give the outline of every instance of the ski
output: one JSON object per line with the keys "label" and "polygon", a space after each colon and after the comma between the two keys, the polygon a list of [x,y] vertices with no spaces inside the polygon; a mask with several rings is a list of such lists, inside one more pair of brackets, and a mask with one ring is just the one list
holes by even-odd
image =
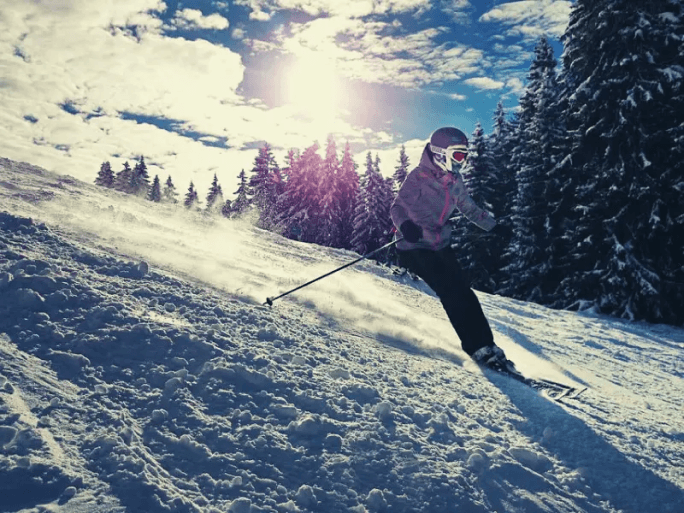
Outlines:
{"label": "ski", "polygon": [[545,385],[559,389],[564,389],[564,393],[558,398],[567,397],[572,399],[576,398],[585,391],[586,391],[588,387],[577,387],[542,378],[537,381],[541,382]]}
{"label": "ski", "polygon": [[559,403],[563,399],[575,399],[588,388],[586,387],[576,387],[549,381],[547,380],[535,380],[530,378],[526,378],[525,382],[531,387],[540,392],[546,397]]}
{"label": "ski", "polygon": [[509,371],[490,369],[503,375],[525,384],[542,395],[559,403],[563,399],[575,399],[587,389],[587,387],[577,387],[544,378],[535,379],[526,377],[516,371]]}

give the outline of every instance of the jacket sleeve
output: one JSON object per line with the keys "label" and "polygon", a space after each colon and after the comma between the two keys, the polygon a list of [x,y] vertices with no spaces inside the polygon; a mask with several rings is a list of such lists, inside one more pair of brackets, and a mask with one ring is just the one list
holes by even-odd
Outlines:
{"label": "jacket sleeve", "polygon": [[496,226],[496,222],[489,212],[479,207],[469,195],[465,186],[462,176],[458,173],[457,180],[457,186],[456,207],[468,220],[476,225],[483,230],[490,231]]}
{"label": "jacket sleeve", "polygon": [[420,198],[421,193],[418,179],[415,172],[411,172],[402,185],[390,209],[390,215],[395,227],[399,230],[402,224],[407,220],[416,217],[411,215]]}

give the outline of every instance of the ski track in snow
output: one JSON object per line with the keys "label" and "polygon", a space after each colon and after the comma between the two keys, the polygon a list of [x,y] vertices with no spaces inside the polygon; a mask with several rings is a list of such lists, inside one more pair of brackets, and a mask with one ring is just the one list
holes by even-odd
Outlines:
{"label": "ski track in snow", "polygon": [[265,308],[260,302],[356,258],[352,253],[297,243],[251,227],[247,222],[214,220],[133,199],[30,166],[0,158],[0,228],[0,512],[414,512],[684,512],[684,429],[681,410],[684,330],[546,308],[496,296],[478,293],[499,343],[525,373],[590,387],[580,398],[557,403],[506,377],[479,370],[461,351],[437,299],[422,284],[365,261]]}

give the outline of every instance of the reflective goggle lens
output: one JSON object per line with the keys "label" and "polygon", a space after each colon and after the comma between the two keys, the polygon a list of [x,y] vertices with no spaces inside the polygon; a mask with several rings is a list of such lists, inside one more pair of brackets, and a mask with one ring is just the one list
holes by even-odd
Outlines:
{"label": "reflective goggle lens", "polygon": [[462,162],[467,158],[468,154],[469,153],[457,150],[452,152],[451,153],[451,158],[457,162]]}

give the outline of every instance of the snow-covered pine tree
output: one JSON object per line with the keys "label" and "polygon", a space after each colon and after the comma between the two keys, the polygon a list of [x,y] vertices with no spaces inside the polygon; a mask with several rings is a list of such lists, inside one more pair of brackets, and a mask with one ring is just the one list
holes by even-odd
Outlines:
{"label": "snow-covered pine tree", "polygon": [[225,202],[224,202],[222,189],[218,181],[216,172],[206,198],[206,210],[218,212],[222,210]]}
{"label": "snow-covered pine tree", "polygon": [[136,164],[131,175],[130,182],[130,190],[131,194],[137,195],[142,197],[146,197],[149,191],[150,184],[149,183],[149,176],[146,164],[142,155]]}
{"label": "snow-covered pine tree", "polygon": [[169,175],[165,184],[162,194],[162,198],[164,202],[173,203],[179,203],[177,198],[178,194],[172,180],[171,176]]}
{"label": "snow-covered pine tree", "polygon": [[544,253],[546,261],[544,282],[540,288],[543,294],[542,303],[552,305],[557,301],[558,286],[567,274],[568,237],[565,236],[569,221],[574,216],[572,210],[575,206],[573,194],[569,192],[572,188],[572,159],[567,157],[570,152],[572,135],[567,130],[564,113],[567,109],[566,85],[561,77],[555,72],[546,74],[546,81],[539,94],[540,114],[535,121],[535,131],[540,134],[539,143],[542,160],[541,164],[545,172],[543,196],[546,202],[545,239]]}
{"label": "snow-covered pine tree", "polygon": [[548,283],[549,260],[545,250],[549,242],[548,236],[549,228],[547,224],[548,203],[544,193],[547,188],[548,174],[555,164],[554,128],[553,124],[558,122],[557,113],[553,108],[558,91],[553,50],[546,37],[541,37],[535,49],[535,57],[531,65],[526,89],[520,101],[521,108],[519,120],[517,146],[514,150],[513,164],[517,167],[517,188],[512,211],[513,236],[507,253],[510,261],[507,267],[511,279],[503,289],[504,294],[530,301],[542,302],[548,295],[545,285],[556,288]]}
{"label": "snow-covered pine tree", "polygon": [[100,170],[96,179],[95,180],[95,184],[103,187],[110,188],[114,187],[115,177],[109,161],[107,161],[102,163]]}
{"label": "snow-covered pine tree", "polygon": [[221,208],[221,215],[226,218],[227,218],[231,217],[232,207],[232,202],[230,199],[226,199]]}
{"label": "snow-covered pine tree", "polygon": [[396,167],[393,175],[394,187],[394,192],[396,196],[396,194],[408,175],[410,166],[408,157],[405,150],[405,145],[402,144],[400,150],[398,163]]}
{"label": "snow-covered pine tree", "polygon": [[318,152],[319,146],[316,141],[312,146],[308,148],[298,157],[289,170],[289,178],[286,189],[282,196],[282,204],[287,207],[281,214],[280,224],[286,228],[285,232],[295,234],[300,241],[316,243],[320,237],[319,225],[321,212],[320,181],[321,169],[323,162]]}
{"label": "snow-covered pine tree", "polygon": [[188,190],[185,196],[184,206],[189,209],[196,205],[199,199],[197,191],[195,189],[194,184],[191,180]]}
{"label": "snow-covered pine tree", "polygon": [[[384,198],[383,203],[383,207],[385,219],[385,231],[384,244],[390,242],[393,238],[395,232],[393,223],[390,214],[390,209],[395,197],[395,185],[394,176],[384,178],[384,185],[383,192]],[[381,261],[389,265],[393,265],[397,264],[397,254],[395,245],[391,247],[374,257],[376,260]]]}
{"label": "snow-covered pine tree", "polygon": [[282,189],[277,198],[276,209],[277,231],[287,237],[294,239],[298,239],[298,234],[291,231],[294,226],[289,223],[288,215],[294,199],[289,192],[292,179],[297,173],[296,164],[299,157],[298,152],[293,148],[289,149],[285,158],[285,166],[281,171],[281,185]]}
{"label": "snow-covered pine tree", "polygon": [[[496,231],[484,232],[468,221],[463,216],[459,216],[455,222],[455,228],[451,243],[458,248],[457,253],[464,269],[469,275],[475,288],[487,292],[493,292],[496,287],[493,277],[497,268],[498,256],[492,252],[497,246],[494,242],[497,237]],[[492,200],[495,193],[495,170],[481,123],[478,122],[469,143],[469,154],[467,162],[463,170],[463,178],[470,195],[476,203],[488,211],[493,211]]]}
{"label": "snow-covered pine tree", "polygon": [[512,222],[511,217],[514,197],[517,190],[516,175],[516,169],[511,165],[514,145],[513,135],[517,127],[508,117],[501,101],[499,101],[493,117],[494,123],[493,133],[487,138],[487,143],[493,168],[494,180],[492,186],[493,191],[490,201],[493,215],[497,221],[495,232],[496,237],[490,241],[492,246],[491,253],[495,261],[493,278],[498,290],[509,278],[505,268],[505,262],[504,255],[512,239]]}
{"label": "snow-covered pine tree", "polygon": [[626,318],[680,324],[684,323],[684,309],[682,232],[684,221],[682,194],[682,135],[684,128],[682,41],[684,35],[682,2],[659,0],[628,2],[624,0],[576,0],[565,36],[564,69],[572,92],[569,98],[568,125],[576,136],[571,154],[576,204],[574,222],[565,233],[570,239],[572,270],[562,284],[565,306],[593,307],[602,312]]}
{"label": "snow-covered pine tree", "polygon": [[360,182],[360,178],[357,171],[357,166],[353,159],[349,143],[347,140],[345,147],[339,169],[338,191],[339,197],[339,217],[340,221],[339,236],[339,243],[338,247],[346,249],[351,249],[354,230],[354,214],[359,194]]}
{"label": "snow-covered pine tree", "polygon": [[230,217],[240,216],[248,210],[250,206],[250,199],[249,201],[250,191],[246,174],[243,168],[238,176],[239,182],[238,189],[234,192],[237,196],[232,203],[230,213]]}
{"label": "snow-covered pine tree", "polygon": [[259,215],[258,226],[265,229],[273,229],[276,223],[276,210],[277,196],[276,185],[280,178],[280,171],[270,146],[266,142],[263,147],[259,149],[257,156],[255,158],[254,165],[250,179],[250,189],[253,196],[250,200],[252,205],[257,208]]}
{"label": "snow-covered pine tree", "polygon": [[379,182],[380,186],[378,208],[378,222],[384,234],[384,238],[383,245],[390,241],[393,233],[393,225],[390,214],[390,209],[395,197],[395,185],[393,177],[384,178],[381,173],[380,168],[380,159],[377,153],[373,164],[376,175],[380,177],[381,181]]}
{"label": "snow-covered pine tree", "polygon": [[339,181],[340,177],[339,169],[340,165],[337,155],[336,143],[331,133],[328,137],[326,147],[326,155],[321,168],[320,194],[321,198],[321,219],[318,244],[334,247],[340,247],[340,231],[342,224],[341,218]]}
{"label": "snow-covered pine tree", "polygon": [[147,199],[154,202],[161,202],[161,189],[159,177],[158,175],[155,175],[152,186],[150,188],[149,193]]}
{"label": "snow-covered pine tree", "polygon": [[114,185],[115,189],[121,192],[130,193],[130,183],[131,179],[132,171],[128,162],[126,161],[123,166],[123,169],[117,173]]}
{"label": "snow-covered pine tree", "polygon": [[385,203],[387,198],[386,190],[387,184],[374,163],[370,151],[366,157],[366,172],[361,179],[361,187],[354,218],[354,233],[352,241],[352,248],[359,253],[364,254],[377,249],[389,241],[387,213],[389,208]]}

